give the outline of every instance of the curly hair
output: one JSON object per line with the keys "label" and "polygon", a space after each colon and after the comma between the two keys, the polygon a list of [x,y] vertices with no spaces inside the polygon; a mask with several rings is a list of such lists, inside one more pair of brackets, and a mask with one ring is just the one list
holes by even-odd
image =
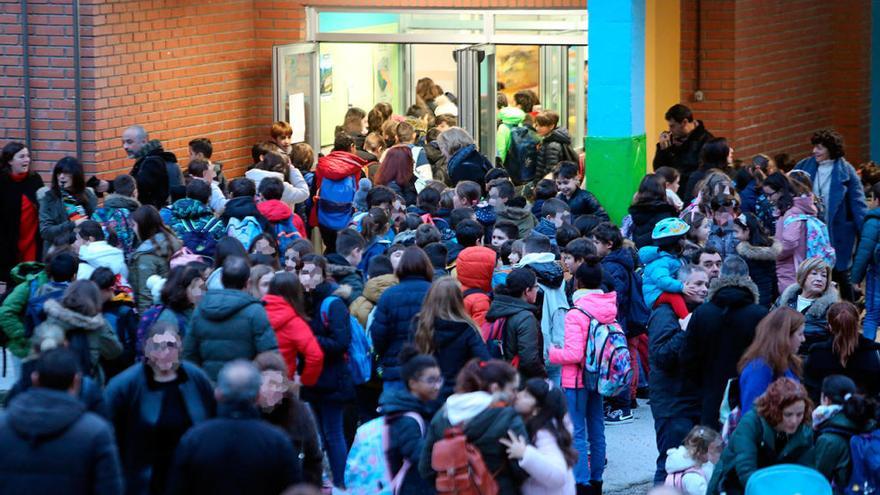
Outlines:
{"label": "curly hair", "polygon": [[844,141],[842,135],[836,131],[831,129],[818,130],[811,136],[811,145],[821,145],[828,149],[830,159],[835,160],[845,156]]}
{"label": "curly hair", "polygon": [[765,392],[756,400],[755,405],[756,412],[768,422],[774,428],[782,422],[784,409],[798,402],[803,401],[805,405],[804,415],[802,421],[804,425],[810,425],[813,405],[805,388],[797,382],[789,378],[783,377],[770,384]]}

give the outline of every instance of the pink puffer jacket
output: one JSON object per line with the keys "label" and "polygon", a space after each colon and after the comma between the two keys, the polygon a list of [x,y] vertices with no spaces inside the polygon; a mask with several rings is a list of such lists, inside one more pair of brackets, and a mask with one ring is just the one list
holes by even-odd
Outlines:
{"label": "pink puffer jacket", "polygon": [[[590,319],[580,311],[573,309],[566,314],[565,325],[564,348],[549,348],[549,359],[551,363],[562,365],[561,383],[563,388],[583,388],[583,370],[585,358],[585,350],[590,323]],[[601,323],[611,323],[616,320],[617,312],[617,297],[616,292],[603,293],[599,292],[589,292],[579,297],[579,290],[575,295],[575,305],[590,314]]]}
{"label": "pink puffer jacket", "polygon": [[781,293],[788,287],[796,282],[797,266],[806,258],[807,248],[805,223],[801,221],[792,222],[785,226],[784,222],[786,218],[796,215],[804,214],[816,217],[817,209],[811,196],[800,196],[794,198],[792,207],[781,217],[776,221],[776,239],[782,243],[782,250],[778,256],[776,265],[779,293]]}

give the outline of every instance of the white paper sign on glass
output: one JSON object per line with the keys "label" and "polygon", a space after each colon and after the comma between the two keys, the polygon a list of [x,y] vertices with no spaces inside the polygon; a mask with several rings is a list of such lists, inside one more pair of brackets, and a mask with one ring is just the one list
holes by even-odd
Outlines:
{"label": "white paper sign on glass", "polygon": [[289,93],[289,112],[290,124],[292,128],[292,142],[296,143],[305,141],[306,124],[304,98],[304,93]]}

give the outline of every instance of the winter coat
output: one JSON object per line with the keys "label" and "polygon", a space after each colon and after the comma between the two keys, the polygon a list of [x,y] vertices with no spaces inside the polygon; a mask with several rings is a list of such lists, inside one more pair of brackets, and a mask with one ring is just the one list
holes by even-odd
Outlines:
{"label": "winter coat", "polygon": [[87,494],[118,495],[123,493],[123,481],[118,452],[110,425],[94,413],[86,412],[85,407],[78,399],[63,391],[35,387],[13,400],[8,409],[0,413],[0,487],[0,494],[46,494],[63,493],[73,495]]}
{"label": "winter coat", "polygon": [[[453,393],[456,377],[466,363],[475,358],[485,361],[490,359],[486,345],[477,329],[469,323],[461,321],[452,321],[438,318],[434,320],[433,331],[433,344],[434,348],[432,355],[437,359],[444,381],[439,398],[442,402]],[[413,335],[418,327],[419,320],[418,316],[413,321]]]}
{"label": "winter coat", "polygon": [[[578,164],[578,157],[576,153],[572,148],[571,136],[566,128],[557,127],[542,139],[536,156],[535,173],[535,182],[539,181],[554,170],[560,162],[567,161]],[[574,210],[572,210],[572,215],[575,215]]]}
{"label": "winter coat", "polygon": [[605,221],[610,221],[610,217],[604,209],[595,195],[585,189],[578,187],[570,198],[561,193],[557,194],[557,199],[563,200],[569,206],[572,219],[581,215],[594,215]]}
{"label": "winter coat", "polygon": [[255,407],[249,404],[222,404],[218,405],[218,417],[192,427],[183,437],[178,446],[169,476],[168,494],[216,495],[240,493],[274,495],[302,480],[302,475],[297,468],[296,454],[288,437],[278,428],[263,421]]}
{"label": "winter coat", "polygon": [[370,328],[376,357],[381,369],[380,375],[384,381],[400,380],[400,375],[398,355],[405,343],[411,340],[411,326],[413,318],[421,310],[422,304],[431,284],[428,280],[415,276],[410,276],[402,278],[399,284],[390,288],[383,293],[376,306],[374,319]]}
{"label": "winter coat", "polygon": [[496,216],[497,222],[506,221],[512,222],[517,226],[519,238],[525,238],[528,234],[530,230],[536,227],[537,220],[528,207],[523,208],[507,206],[496,207]]}
{"label": "winter coat", "polygon": [[136,179],[139,201],[143,204],[153,205],[157,210],[161,210],[167,203],[170,191],[170,181],[166,162],[172,161],[176,163],[176,157],[172,154],[165,152],[158,140],[149,140],[138,153],[138,157],[130,173]]}
{"label": "winter coat", "polygon": [[[160,214],[164,222],[175,234],[179,239],[183,239],[184,232],[202,230],[215,219],[213,210],[207,205],[197,200],[189,198],[184,198],[176,201],[169,207],[161,209]],[[215,222],[209,231],[216,240],[226,236],[225,224],[221,222]]]}
{"label": "winter coat", "polygon": [[255,184],[258,191],[261,183],[263,179],[271,177],[281,180],[284,188],[281,200],[292,208],[295,204],[303,202],[310,197],[309,187],[302,175],[297,169],[290,167],[297,173],[291,173],[288,178],[296,181],[292,183],[287,181],[282,173],[254,168],[249,170],[245,173],[245,177],[252,180]]}
{"label": "winter coat", "polygon": [[690,456],[686,447],[682,445],[668,450],[665,465],[666,472],[671,474],[685,471],[692,468],[698,469],[698,472],[688,472],[682,476],[682,491],[683,495],[705,495],[706,493],[708,482],[712,475],[713,469],[713,465],[709,462],[701,464]]}
{"label": "winter coat", "polygon": [[702,401],[701,410],[701,424],[713,427],[718,427],[718,412],[728,380],[738,376],[737,363],[754,338],[756,325],[767,315],[767,309],[757,304],[759,300],[758,289],[748,277],[718,277],[711,283],[706,302],[694,311],[688,326],[686,340],[682,358],[699,388]]}
{"label": "winter coat", "polygon": [[169,261],[171,256],[181,248],[182,244],[176,237],[169,237],[160,232],[140,244],[132,255],[129,265],[129,283],[132,288],[136,306],[140,313],[145,312],[153,303],[153,296],[147,284],[147,280],[154,274],[167,279],[170,270]]}
{"label": "winter coat", "polygon": [[797,268],[806,257],[807,251],[806,241],[807,229],[804,221],[794,221],[785,226],[785,219],[797,215],[805,215],[816,216],[817,209],[811,196],[799,196],[794,199],[793,206],[782,215],[776,222],[775,238],[782,243],[782,250],[777,258],[776,269],[779,291],[783,291],[796,282]]}
{"label": "winter coat", "polygon": [[351,314],[356,317],[362,326],[366,329],[369,316],[380,298],[384,291],[398,283],[397,277],[393,274],[380,275],[368,279],[360,296],[354,299],[349,307]]}
{"label": "winter coat", "polygon": [[731,221],[724,226],[720,226],[714,223],[711,224],[709,236],[707,240],[707,246],[715,248],[723,259],[732,254],[736,254],[736,249],[739,241],[736,236],[736,232],[733,227],[733,222]]}
{"label": "winter coat", "polygon": [[[153,378],[153,371],[147,364],[137,363],[109,381],[105,394],[110,422],[114,425],[126,480],[126,492],[130,494],[149,494],[155,453],[158,446],[155,441],[156,436],[161,434],[157,426],[163,411],[165,391]],[[182,360],[177,371],[178,375],[176,383],[190,424],[195,425],[214,416],[215,406],[213,386],[203,371],[191,363]],[[159,455],[172,455],[174,450]]]}
{"label": "winter coat", "polygon": [[303,477],[303,482],[321,487],[323,471],[323,454],[319,437],[317,423],[308,405],[296,398],[290,390],[279,403],[271,411],[261,410],[261,416],[263,420],[280,428],[286,433],[293,447],[298,469],[302,471]]}
{"label": "winter coat", "polygon": [[705,127],[702,121],[697,120],[695,129],[680,143],[674,143],[665,149],[661,149],[658,142],[653,163],[654,170],[664,166],[669,166],[678,171],[681,177],[680,184],[685,185],[684,190],[680,191],[682,199],[687,204],[692,197],[692,192],[686,188],[689,183],[690,175],[698,169],[701,161],[700,155],[703,145],[714,137]]}
{"label": "winter coat", "polygon": [[344,257],[337,253],[331,253],[326,256],[328,275],[334,279],[338,285],[349,287],[344,300],[347,306],[350,304],[363,293],[364,287],[364,277],[362,272],[356,267],[351,265]]}
{"label": "winter coat", "polygon": [[877,425],[873,422],[861,427],[847,417],[843,412],[839,411],[817,425],[814,425],[815,434],[815,469],[837,488],[836,493],[842,493],[848,484],[852,470],[852,461],[850,449],[850,440],[852,436],[870,432]]}
{"label": "winter coat", "polygon": [[631,235],[637,249],[652,245],[652,233],[655,226],[659,221],[669,217],[677,217],[678,213],[673,205],[665,201],[653,201],[648,203],[640,203],[631,205],[628,211],[632,218],[633,226]]}
{"label": "winter coat", "polygon": [[654,303],[663,292],[684,293],[684,284],[676,278],[681,265],[681,260],[677,257],[654,246],[646,246],[639,249],[639,259],[644,266],[643,277],[643,295],[648,308],[653,307]]}
{"label": "winter coat", "polygon": [[851,271],[850,279],[853,284],[857,284],[862,282],[871,266],[877,266],[877,263],[880,259],[876,259],[875,254],[880,237],[880,208],[875,208],[867,212],[852,266]]}
{"label": "winter coat", "polygon": [[763,193],[754,176],[741,188],[737,187],[737,191],[740,197],[741,203],[741,211],[744,213],[755,213],[759,196]]}
{"label": "winter coat", "polygon": [[392,191],[403,199],[405,205],[415,205],[417,201],[417,197],[418,193],[416,189],[416,177],[414,174],[409,182],[402,184],[398,184],[398,182],[394,180],[389,181],[387,184],[378,184],[388,186]]}
{"label": "winter coat", "polygon": [[289,219],[299,235],[304,238],[308,238],[308,232],[302,219],[297,215],[293,211],[287,204],[279,200],[264,200],[257,204],[257,210],[267,219],[267,230],[273,232],[277,223],[286,223]]}
{"label": "winter coat", "polygon": [[670,304],[659,304],[652,312],[648,324],[648,351],[650,368],[649,383],[651,412],[654,418],[694,418],[700,415],[701,408],[700,391],[700,384],[685,368],[683,353],[688,335],[680,326],[679,319]]}
{"label": "winter coat", "polygon": [[[35,335],[50,328],[55,328],[63,332],[69,342],[73,337],[74,332],[84,332],[87,340],[90,363],[80,363],[83,367],[83,372],[91,377],[101,376],[97,372],[100,359],[112,359],[120,355],[123,349],[113,330],[100,313],[94,316],[87,316],[65,307],[57,300],[50,299],[45,302],[44,309],[47,316],[46,320],[35,328]],[[85,368],[88,364],[89,368]]]}
{"label": "winter coat", "polygon": [[[10,279],[10,272],[14,266],[20,259],[18,244],[21,227],[22,205],[23,196],[37,210],[36,214],[39,214],[39,203],[37,197],[37,191],[43,187],[43,181],[39,174],[33,172],[28,174],[26,178],[18,182],[12,179],[9,173],[0,173],[0,218],[5,218],[4,235],[0,237],[0,280],[8,283]],[[42,239],[39,233],[40,229],[38,224],[36,237],[37,247],[37,259],[42,259]]]}
{"label": "winter coat", "polygon": [[[66,239],[74,232],[75,226],[74,222],[70,220],[60,195],[49,188],[42,188],[37,193],[39,208],[39,234],[43,241],[43,250],[47,250],[57,239]],[[91,188],[85,188],[84,192],[85,202],[80,205],[84,208],[86,215],[90,216],[97,207],[97,198]]]}
{"label": "winter coat", "polygon": [[[835,250],[837,255],[834,269],[840,271],[850,269],[857,236],[862,227],[867,211],[867,206],[863,187],[860,179],[855,169],[842,157],[834,161],[826,207],[826,214],[824,220],[828,226],[831,243]],[[794,168],[809,173],[814,185],[818,171],[818,163],[814,157],[809,157],[798,163]]]}
{"label": "winter coat", "polygon": [[622,247],[608,253],[601,261],[603,272],[603,283],[608,283],[617,295],[617,301],[618,313],[617,320],[621,327],[628,337],[636,336],[636,332],[640,333],[645,329],[636,327],[630,328],[628,318],[634,294],[632,284],[635,267],[636,254],[630,247]]}
{"label": "winter coat", "polygon": [[[310,323],[311,329],[324,355],[323,369],[314,386],[304,388],[302,395],[304,400],[313,401],[344,402],[354,399],[354,384],[347,363],[347,354],[351,340],[351,329],[350,317],[342,296],[345,291],[332,282],[326,281],[317,286],[311,294],[312,312]],[[321,306],[324,299],[334,295],[338,300],[331,301],[325,316],[321,316]]]}
{"label": "winter coat", "polygon": [[[316,166],[314,178],[314,189],[320,197],[320,189],[324,178],[328,178],[332,180],[341,180],[347,177],[352,176],[357,185],[363,173],[363,168],[367,163],[364,159],[354,154],[344,151],[334,151],[319,158]],[[318,207],[313,207],[310,213],[309,226],[318,225],[317,214]],[[319,206],[320,200],[314,205]],[[352,210],[355,208],[352,203]]]}
{"label": "winter coat", "polygon": [[123,251],[116,247],[112,246],[105,241],[94,241],[86,245],[82,245],[79,249],[79,259],[80,261],[76,277],[79,280],[87,280],[95,270],[100,267],[105,267],[110,269],[114,274],[121,275],[124,279],[128,279],[128,270]]}
{"label": "winter coat", "polygon": [[572,468],[568,466],[556,439],[552,433],[545,429],[541,429],[536,434],[531,444],[527,446],[522,459],[518,461],[519,466],[531,476],[523,482],[521,491],[522,495],[572,495],[576,493],[575,481]]}
{"label": "winter coat", "polygon": [[565,340],[563,348],[553,347],[549,348],[549,362],[562,365],[561,383],[563,388],[570,389],[585,388],[583,377],[586,347],[589,336],[591,319],[584,312],[590,315],[597,320],[599,324],[614,324],[617,314],[617,295],[613,292],[604,293],[600,292],[576,291],[574,305],[585,312],[573,308],[565,315]]}
{"label": "winter coat", "polygon": [[547,374],[544,361],[543,348],[544,350],[543,338],[536,315],[537,308],[519,298],[498,294],[492,302],[486,317],[487,322],[491,323],[501,318],[507,319],[502,330],[502,341],[505,360],[510,361],[515,357],[519,356],[519,364],[518,369],[524,380],[531,378],[546,378]]}
{"label": "winter coat", "polygon": [[[226,204],[221,218],[225,226],[229,224],[231,219],[235,218],[242,220],[248,216],[252,216],[259,224],[262,230],[267,230],[268,226],[268,221],[264,215],[260,212],[253,197],[249,196],[242,196],[230,199]],[[248,249],[249,245],[244,247]]]}
{"label": "winter coat", "polygon": [[790,368],[781,375],[776,374],[766,361],[761,358],[756,358],[746,364],[740,374],[738,383],[740,391],[740,404],[741,412],[745,413],[749,411],[753,408],[755,400],[762,395],[773,382],[778,379],[784,377],[799,382],[799,378]]}
{"label": "winter coat", "polygon": [[524,267],[529,269],[535,274],[540,291],[536,300],[536,305],[539,309],[540,325],[545,356],[550,346],[560,347],[564,345],[564,320],[562,327],[553,324],[559,321],[553,319],[561,317],[560,310],[567,310],[570,306],[564,285],[564,273],[560,264],[556,261],[553,253],[531,253],[524,256],[516,266],[520,268]]}
{"label": "winter coat", "polygon": [[424,149],[425,155],[431,166],[432,173],[435,180],[442,182],[448,186],[452,185],[448,175],[448,171],[447,160],[440,150],[436,141],[425,144]]}
{"label": "winter coat", "polygon": [[493,167],[487,158],[480,154],[475,145],[471,144],[460,149],[452,156],[448,160],[448,168],[450,179],[454,184],[464,180],[469,180],[477,183],[483,188],[485,188],[485,173]]}
{"label": "winter coat", "polygon": [[841,363],[839,356],[833,349],[833,340],[829,339],[815,344],[810,347],[804,365],[804,384],[815,403],[819,404],[822,382],[829,375],[843,375],[852,379],[860,390],[868,396],[880,396],[880,345],[859,334],[857,345],[844,367]]}
{"label": "winter coat", "polygon": [[236,359],[253,360],[259,353],[278,349],[278,343],[261,302],[242,290],[223,289],[219,290],[208,290],[193,314],[189,330],[184,339],[184,358],[203,368],[212,381],[216,381],[220,369],[227,363]]}
{"label": "winter coat", "polygon": [[[82,376],[80,388],[77,396],[88,411],[96,414],[103,418],[108,418],[108,413],[104,397],[104,392],[101,384],[91,377],[86,376]],[[20,370],[19,379],[7,393],[3,402],[3,406],[8,408],[17,396],[31,389],[33,385],[31,378],[32,373],[36,372],[39,361],[39,355],[34,355],[27,359],[22,361]]]}
{"label": "winter coat", "polygon": [[812,429],[807,425],[800,425],[794,434],[788,436],[788,440],[778,449],[777,443],[780,436],[770,424],[754,410],[745,414],[734,431],[715,468],[707,490],[707,495],[716,495],[723,491],[730,495],[741,495],[750,477],[759,469],[775,465],[789,463],[812,467],[814,460]]}
{"label": "winter coat", "polygon": [[[817,299],[802,312],[806,318],[804,331],[806,340],[799,353],[805,355],[810,345],[828,338],[830,334],[827,325],[827,312],[831,305],[840,300],[838,291],[829,280],[824,294]],[[784,290],[771,309],[787,306],[797,310],[798,297],[802,292],[801,286],[794,284]]]}
{"label": "winter coat", "polygon": [[750,277],[757,287],[759,292],[759,305],[769,308],[779,295],[776,273],[776,260],[782,249],[782,243],[774,240],[772,246],[754,246],[748,242],[739,242],[736,247],[736,253],[744,259],[748,265]]}
{"label": "winter coat", "polygon": [[[429,403],[422,402],[405,389],[400,389],[388,394],[384,394],[380,399],[380,411],[389,425],[389,442],[387,456],[391,473],[398,473],[405,459],[410,462],[410,466],[397,493],[399,495],[419,495],[435,493],[434,486],[419,475],[418,468],[424,450],[425,436],[434,412]],[[404,415],[408,413],[415,413],[422,417],[425,429],[424,433],[415,419]]]}
{"label": "winter coat", "polygon": [[91,216],[91,219],[100,223],[106,232],[115,231],[120,248],[124,251],[126,260],[129,260],[138,242],[134,222],[131,218],[132,213],[142,205],[137,199],[117,194],[109,194],[104,201],[103,207],[96,209]]}
{"label": "winter coat", "polygon": [[486,321],[486,315],[491,303],[491,299],[488,294],[492,289],[492,279],[496,263],[497,254],[492,249],[481,246],[474,246],[463,249],[459,254],[456,263],[457,278],[461,284],[463,292],[472,291],[464,297],[464,307],[479,328]]}
{"label": "winter coat", "polygon": [[268,294],[262,298],[268,319],[274,331],[280,352],[286,363],[288,372],[288,378],[293,379],[294,375],[299,374],[302,385],[311,386],[315,384],[322,371],[324,355],[309,325],[282,296]]}
{"label": "winter coat", "polygon": [[435,443],[444,438],[444,432],[452,426],[462,424],[467,441],[479,450],[488,470],[493,473],[499,489],[499,495],[515,495],[520,493],[520,485],[529,476],[517,463],[509,460],[505,447],[498,440],[502,438],[508,438],[508,430],[516,435],[528,438],[523,421],[513,408],[500,406],[487,392],[471,392],[473,393],[456,394],[447,399],[446,404],[434,417],[428,428],[418,466],[419,473],[430,485],[434,485],[436,473],[431,466],[431,455]]}
{"label": "winter coat", "polygon": [[[511,128],[522,125],[526,117],[525,111],[515,107],[504,107],[498,113],[498,118],[501,123],[497,129],[496,138],[496,148],[497,156],[502,164],[505,162],[511,143]],[[458,182],[453,179],[453,183]]]}
{"label": "winter coat", "polygon": [[26,329],[24,319],[30,294],[30,287],[33,280],[38,287],[47,283],[49,279],[46,271],[42,270],[37,273],[28,275],[25,280],[10,290],[9,287],[7,294],[0,307],[0,341],[5,341],[5,345],[17,358],[24,358],[29,354],[31,347],[29,339],[25,337]]}

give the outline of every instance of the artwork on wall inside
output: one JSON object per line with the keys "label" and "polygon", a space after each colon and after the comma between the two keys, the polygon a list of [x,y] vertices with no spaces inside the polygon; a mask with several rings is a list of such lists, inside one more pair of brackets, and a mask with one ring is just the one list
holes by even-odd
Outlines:
{"label": "artwork on wall inside", "polygon": [[391,67],[391,46],[387,45],[378,45],[374,53],[375,59],[374,99],[376,102],[385,101],[391,101],[393,86],[390,67]]}
{"label": "artwork on wall inside", "polygon": [[333,71],[331,54],[325,53],[320,56],[319,68],[321,95],[324,96],[330,96],[333,92]]}
{"label": "artwork on wall inside", "polygon": [[511,103],[516,92],[522,90],[532,90],[539,93],[540,63],[540,54],[538,46],[530,46],[498,45],[496,49],[496,63],[497,81],[504,84],[503,92]]}

